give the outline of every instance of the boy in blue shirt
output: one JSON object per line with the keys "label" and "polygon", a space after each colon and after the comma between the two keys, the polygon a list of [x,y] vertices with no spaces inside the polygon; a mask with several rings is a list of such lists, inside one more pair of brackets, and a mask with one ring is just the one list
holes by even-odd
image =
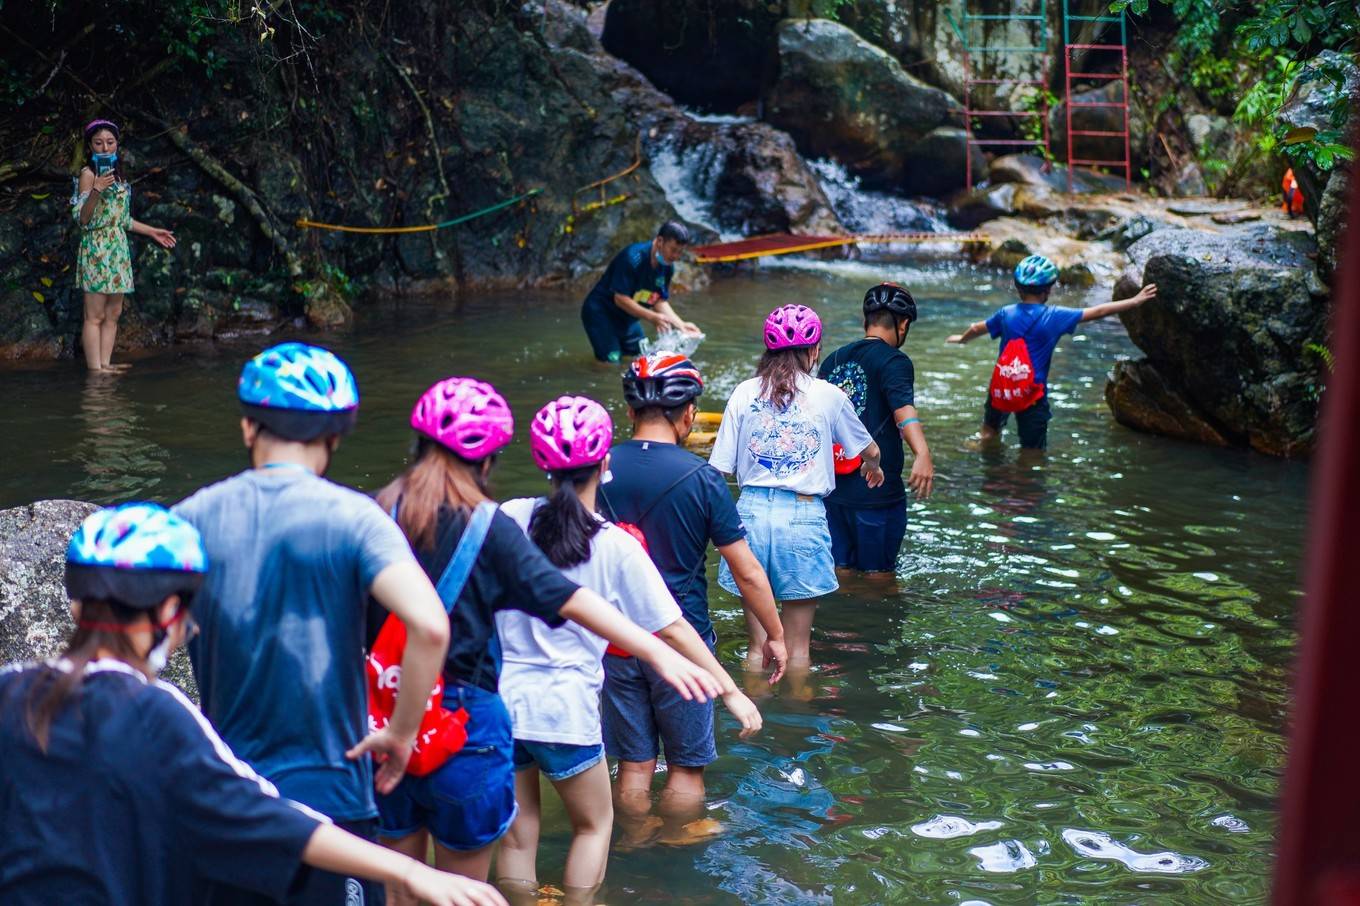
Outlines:
{"label": "boy in blue shirt", "polygon": [[[1080,323],[1108,317],[1136,307],[1157,295],[1156,284],[1145,285],[1134,297],[1081,309],[1064,308],[1047,304],[1051,290],[1058,278],[1057,267],[1046,257],[1031,255],[1015,267],[1014,280],[1021,301],[1000,309],[984,321],[973,323],[964,333],[948,337],[947,342],[963,344],[986,333],[1000,340],[1000,349],[1016,338],[1024,339],[1032,363],[1034,384],[1041,388],[1046,384],[1051,357],[1058,341],[1063,335],[1074,333]],[[1045,392],[1031,405],[1015,414],[1022,449],[1045,450],[1047,445],[1047,427],[1052,414]],[[985,444],[997,442],[1010,414],[994,407],[988,398],[979,439]]]}
{"label": "boy in blue shirt", "polygon": [[[657,326],[684,332],[698,333],[697,325],[681,320],[669,304],[669,290],[675,263],[691,240],[688,228],[675,220],[662,225],[655,239],[627,246],[614,257],[583,303],[581,318],[596,359],[603,362],[620,362],[624,356],[635,357],[645,336],[640,321],[645,320]],[[635,298],[641,293],[647,293],[650,301],[642,302]]]}

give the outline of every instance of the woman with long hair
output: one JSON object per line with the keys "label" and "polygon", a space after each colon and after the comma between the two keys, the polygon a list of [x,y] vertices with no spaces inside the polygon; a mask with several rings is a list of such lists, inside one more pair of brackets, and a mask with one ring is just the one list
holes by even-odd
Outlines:
{"label": "woman with long hair", "polygon": [[[518,815],[500,849],[497,862],[498,882],[505,892],[537,890],[536,860],[540,819],[539,774],[545,774],[563,801],[573,831],[563,882],[568,904],[591,904],[604,878],[613,820],[609,773],[602,744],[600,706],[606,640],[575,623],[554,630],[520,612],[506,611],[496,617],[505,659],[499,690],[512,715]],[[531,452],[536,464],[551,480],[550,496],[507,501],[502,508],[568,579],[598,591],[618,612],[721,680],[725,705],[743,726],[742,737],[756,733],[762,724],[756,707],[735,685],[681,611],[643,545],[627,531],[596,515],[596,494],[608,465],[614,430],[609,415],[598,402],[584,397],[563,396],[538,410],[531,426]]]}
{"label": "woman with long hair", "polygon": [[[782,602],[781,619],[785,629],[790,668],[810,663],[810,636],[818,598],[838,589],[823,498],[835,488],[835,446],[842,447],[846,458],[862,457],[861,473],[871,488],[883,483],[879,449],[861,423],[844,391],[813,376],[820,353],[821,323],[815,312],[803,305],[787,304],[773,311],[765,320],[764,351],[755,376],[739,385],[728,400],[709,462],[719,471],[736,476],[741,492],[737,507],[748,532],[747,540],[768,576],[776,599]],[[766,635],[747,610],[751,651],[760,651]],[[720,564],[719,582],[730,594],[741,595],[726,562]]]}
{"label": "woman with long hair", "polygon": [[81,234],[77,262],[77,282],[84,295],[84,309],[81,340],[87,366],[90,371],[116,370],[111,361],[125,295],[134,291],[131,257],[127,236],[128,232],[147,236],[165,249],[175,248],[176,240],[172,232],[136,221],[131,215],[131,187],[119,154],[120,132],[117,125],[107,119],[95,119],[83,129],[85,159],[71,204]]}
{"label": "woman with long hair", "polygon": [[[511,717],[497,691],[501,660],[495,620],[498,612],[520,611],[553,628],[571,620],[646,659],[684,697],[703,701],[723,694],[719,680],[631,622],[597,594],[567,579],[502,511],[493,512],[468,578],[455,600],[443,602],[449,611],[451,641],[443,673],[445,707],[466,714],[466,744],[438,768],[423,776],[407,775],[390,794],[378,796],[381,833],[389,847],[422,859],[433,836],[436,866],[484,881],[489,871],[493,843],[507,832],[516,814]],[[497,454],[512,439],[513,419],[504,398],[490,385],[472,378],[456,377],[438,382],[424,393],[414,407],[410,422],[417,435],[413,462],[377,495],[380,505],[392,512],[426,572],[437,581],[444,573],[477,514],[489,500],[487,485]],[[390,901],[398,906],[415,902],[389,887]]]}
{"label": "woman with long hair", "polygon": [[484,884],[439,872],[340,830],[318,813],[280,799],[275,788],[234,755],[203,716],[175,687],[155,679],[170,654],[194,632],[190,605],[209,567],[201,538],[191,524],[154,504],[129,504],[97,511],[85,519],[69,543],[66,559],[66,586],[76,627],[59,659],[0,670],[0,888],[0,901],[13,906],[85,902],[172,906],[194,901],[198,881],[224,881],[277,901],[293,888],[303,864],[400,886],[406,893],[443,906],[505,906],[498,892]]}

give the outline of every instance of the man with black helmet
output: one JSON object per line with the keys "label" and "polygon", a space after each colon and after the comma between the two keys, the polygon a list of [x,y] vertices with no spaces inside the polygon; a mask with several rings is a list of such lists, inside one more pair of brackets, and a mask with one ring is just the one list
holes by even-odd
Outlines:
{"label": "man with black helmet", "polygon": [[[905,288],[887,281],[869,290],[863,298],[864,338],[838,349],[822,363],[819,376],[843,389],[882,451],[882,465],[886,478],[882,485],[873,489],[866,484],[852,460],[843,468],[838,460],[836,488],[825,500],[836,566],[871,573],[893,573],[906,526],[906,493],[908,486],[920,499],[930,496],[934,475],[932,460],[914,403],[914,368],[910,358],[900,350],[917,315],[916,302]],[[901,477],[904,466],[903,439],[912,450],[915,461],[905,485]]]}
{"label": "man with black helmet", "polygon": [[[771,683],[782,677],[787,660],[783,629],[768,579],[745,540],[745,529],[723,476],[702,459],[678,446],[690,433],[704,381],[689,358],[665,351],[635,359],[622,379],[634,437],[611,449],[610,478],[599,490],[600,511],[609,519],[636,527],[644,535],[649,553],[689,622],[712,649],[717,640],[708,606],[705,562],[710,540],[726,561],[742,594],[748,621],[759,623],[769,637],[763,651],[748,652],[748,670],[772,667]],[[716,759],[712,703],[686,702],[665,688],[649,667],[619,652],[605,657],[606,681],[602,697],[605,747],[619,762],[618,796],[623,814],[649,809],[651,780],[663,744],[668,776],[661,803],[670,814],[700,810],[705,793],[703,768]]]}
{"label": "man with black helmet", "polygon": [[699,333],[698,326],[680,319],[669,304],[669,292],[675,264],[690,241],[690,231],[682,222],[668,221],[662,225],[654,239],[629,245],[615,256],[584,302],[581,311],[582,321],[596,359],[603,362],[618,362],[639,353],[641,343],[645,336],[640,321],[647,321],[662,329]]}

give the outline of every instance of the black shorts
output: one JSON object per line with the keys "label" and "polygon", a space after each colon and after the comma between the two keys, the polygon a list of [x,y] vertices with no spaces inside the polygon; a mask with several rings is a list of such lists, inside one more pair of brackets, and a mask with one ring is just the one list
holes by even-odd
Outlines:
{"label": "black shorts", "polygon": [[[1021,448],[1044,450],[1047,445],[1047,431],[1048,423],[1052,416],[1049,402],[1046,395],[1030,407],[1015,414]],[[984,409],[984,424],[1000,433],[1004,430],[1010,414],[996,409],[988,402]]]}

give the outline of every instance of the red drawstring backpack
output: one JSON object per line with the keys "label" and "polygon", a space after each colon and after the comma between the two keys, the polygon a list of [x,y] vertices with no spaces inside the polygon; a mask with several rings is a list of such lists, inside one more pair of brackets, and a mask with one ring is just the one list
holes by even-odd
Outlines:
{"label": "red drawstring backpack", "polygon": [[[443,686],[442,670],[430,694],[406,770],[410,775],[423,776],[436,770],[466,745],[468,713],[463,707],[451,712],[442,705]],[[394,613],[387,617],[369,653],[366,663],[368,682],[368,723],[370,732],[381,730],[389,724],[400,689],[401,665],[407,638],[405,626]],[[451,612],[468,580],[487,535],[497,506],[493,503],[485,502],[475,508],[448,564],[435,587],[447,612]]]}
{"label": "red drawstring backpack", "polygon": [[1040,400],[1045,394],[1044,384],[1035,383],[1033,366],[1026,341],[1023,337],[1015,337],[1005,344],[994,368],[988,392],[990,405],[998,411],[1011,413],[1025,410]]}

